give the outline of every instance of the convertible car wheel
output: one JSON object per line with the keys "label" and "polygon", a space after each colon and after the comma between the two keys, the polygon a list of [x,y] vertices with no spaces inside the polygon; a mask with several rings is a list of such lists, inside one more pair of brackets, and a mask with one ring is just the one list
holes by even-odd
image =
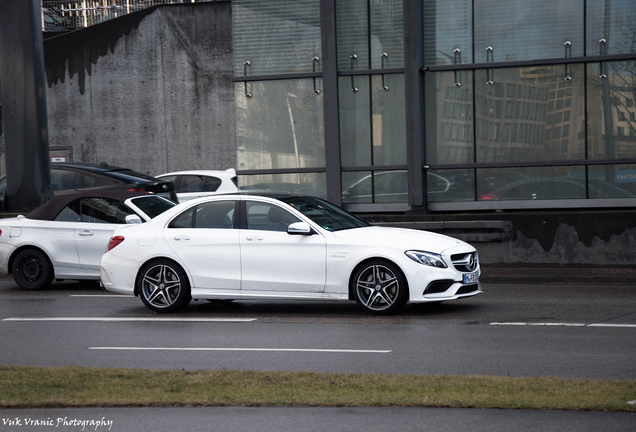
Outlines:
{"label": "convertible car wheel", "polygon": [[393,313],[402,307],[407,302],[407,286],[406,281],[400,270],[394,265],[388,262],[382,261],[372,261],[361,267],[355,274],[353,279],[355,296],[357,303],[364,308],[367,312],[378,315],[384,315]]}
{"label": "convertible car wheel", "polygon": [[178,311],[187,305],[191,299],[189,282],[183,270],[174,263],[166,260],[152,262],[146,265],[140,272],[138,291],[144,304],[151,310],[164,313]]}
{"label": "convertible car wheel", "polygon": [[52,281],[54,276],[54,272],[48,259],[45,254],[38,250],[34,249],[26,249],[18,253],[13,263],[13,274],[15,282],[23,289],[36,290],[42,289],[48,286]]}

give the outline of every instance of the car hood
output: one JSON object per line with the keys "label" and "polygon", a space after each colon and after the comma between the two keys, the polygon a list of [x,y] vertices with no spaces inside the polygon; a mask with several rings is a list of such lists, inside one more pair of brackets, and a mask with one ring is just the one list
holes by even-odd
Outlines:
{"label": "car hood", "polygon": [[360,228],[338,231],[331,233],[338,238],[344,240],[360,242],[377,245],[380,244],[386,244],[395,247],[401,246],[406,250],[421,250],[436,253],[441,253],[446,250],[460,246],[472,248],[473,247],[460,240],[440,234],[426,231],[412,229],[372,226]]}

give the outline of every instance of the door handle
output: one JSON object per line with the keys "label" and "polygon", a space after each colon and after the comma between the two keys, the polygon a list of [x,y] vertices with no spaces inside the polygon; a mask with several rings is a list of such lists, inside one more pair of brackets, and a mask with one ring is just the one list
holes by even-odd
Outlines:
{"label": "door handle", "polygon": [[174,235],[174,240],[180,241],[183,240],[189,240],[190,238],[189,236],[183,235],[176,235],[175,237]]}
{"label": "door handle", "polygon": [[86,230],[79,232],[78,235],[81,236],[93,236],[94,234],[93,232],[87,231]]}
{"label": "door handle", "polygon": [[262,241],[263,239],[263,237],[259,236],[249,236],[245,239],[249,241]]}

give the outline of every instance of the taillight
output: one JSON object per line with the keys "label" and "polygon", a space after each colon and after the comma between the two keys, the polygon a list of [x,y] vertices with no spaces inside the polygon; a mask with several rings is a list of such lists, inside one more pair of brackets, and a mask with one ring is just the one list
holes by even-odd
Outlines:
{"label": "taillight", "polygon": [[106,252],[110,251],[124,241],[124,237],[122,236],[112,236],[110,240],[107,247]]}
{"label": "taillight", "polygon": [[137,188],[133,188],[127,189],[127,191],[134,192],[151,193],[142,189],[143,188],[135,187]]}
{"label": "taillight", "polygon": [[2,230],[0,228],[0,237],[2,234]]}

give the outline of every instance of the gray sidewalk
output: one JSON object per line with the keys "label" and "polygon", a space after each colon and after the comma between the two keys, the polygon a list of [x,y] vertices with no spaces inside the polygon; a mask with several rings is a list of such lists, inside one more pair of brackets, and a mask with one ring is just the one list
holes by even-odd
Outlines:
{"label": "gray sidewalk", "polygon": [[[169,432],[185,431],[190,432],[322,432],[326,431],[359,432],[384,432],[388,431],[411,432],[523,432],[527,431],[620,432],[636,430],[636,415],[627,413],[533,410],[516,410],[378,407],[372,408],[272,407],[181,407],[147,408],[131,408],[0,409],[0,432],[27,432],[53,430],[63,432],[79,431],[116,432],[140,431]],[[24,424],[30,419],[47,423],[53,426]],[[9,426],[2,423],[19,419],[21,426]]]}

